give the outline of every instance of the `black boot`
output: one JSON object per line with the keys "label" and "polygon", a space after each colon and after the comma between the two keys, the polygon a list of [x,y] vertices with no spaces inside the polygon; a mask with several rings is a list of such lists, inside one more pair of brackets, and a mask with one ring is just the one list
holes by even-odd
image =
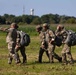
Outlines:
{"label": "black boot", "polygon": [[60,56],[59,61],[60,62],[62,62],[62,58]]}

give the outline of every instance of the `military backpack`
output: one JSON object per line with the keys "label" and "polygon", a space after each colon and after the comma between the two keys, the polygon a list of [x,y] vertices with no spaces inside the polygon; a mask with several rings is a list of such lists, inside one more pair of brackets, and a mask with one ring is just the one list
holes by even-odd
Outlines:
{"label": "military backpack", "polygon": [[20,42],[21,46],[28,46],[30,42],[30,36],[26,33],[22,31],[19,31],[20,37]]}

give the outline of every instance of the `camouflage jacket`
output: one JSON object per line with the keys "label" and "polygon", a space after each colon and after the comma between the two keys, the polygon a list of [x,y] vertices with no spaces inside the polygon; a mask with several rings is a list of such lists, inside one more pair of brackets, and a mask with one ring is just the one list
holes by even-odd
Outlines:
{"label": "camouflage jacket", "polygon": [[14,43],[16,43],[17,35],[17,30],[13,28],[0,28],[1,31],[7,32],[6,42],[9,43],[9,42]]}

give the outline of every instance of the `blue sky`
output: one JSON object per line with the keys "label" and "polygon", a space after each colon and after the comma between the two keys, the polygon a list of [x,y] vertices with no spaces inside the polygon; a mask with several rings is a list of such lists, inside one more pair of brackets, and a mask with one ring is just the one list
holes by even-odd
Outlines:
{"label": "blue sky", "polygon": [[8,14],[12,14],[18,16],[23,14],[23,5],[25,8],[25,12],[24,13],[29,15],[30,13],[30,9],[34,9],[34,14],[38,16],[41,16],[45,14],[51,14],[49,13],[63,15],[72,16],[76,17],[76,0],[0,0],[0,15]]}

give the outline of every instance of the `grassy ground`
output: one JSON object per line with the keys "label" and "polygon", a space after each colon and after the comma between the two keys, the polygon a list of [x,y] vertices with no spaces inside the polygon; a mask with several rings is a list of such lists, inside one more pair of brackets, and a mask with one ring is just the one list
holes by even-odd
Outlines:
{"label": "grassy ground", "polygon": [[[61,63],[59,63],[55,58],[54,61],[55,63],[52,64],[47,62],[49,61],[48,59],[45,53],[44,52],[43,59],[43,63],[40,63],[34,62],[38,60],[39,45],[39,38],[37,33],[36,33],[34,28],[32,27],[33,28],[29,30],[29,33],[28,30],[28,28],[26,32],[27,32],[30,34],[31,40],[31,42],[29,46],[27,47],[26,48],[27,59],[27,63],[25,64],[16,65],[14,61],[14,59],[11,65],[10,66],[7,62],[8,54],[7,45],[5,41],[6,35],[6,33],[2,32],[0,32],[0,75],[76,75],[76,62],[73,64],[75,65],[61,65]],[[74,45],[72,48],[72,53],[74,60],[76,60],[76,49],[75,51],[76,47]],[[61,56],[61,52],[62,46],[60,47],[56,47],[56,48],[55,52]],[[22,57],[19,51],[20,58],[22,61]],[[20,27],[21,29],[23,28],[21,27]]]}

